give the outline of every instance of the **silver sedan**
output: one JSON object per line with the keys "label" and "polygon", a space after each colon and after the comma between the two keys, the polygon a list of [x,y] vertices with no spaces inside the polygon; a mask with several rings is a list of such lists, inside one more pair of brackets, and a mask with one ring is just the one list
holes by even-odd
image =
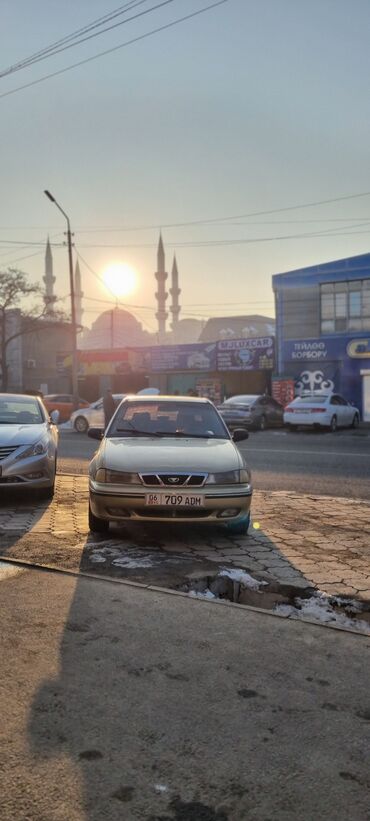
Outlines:
{"label": "silver sedan", "polygon": [[38,489],[41,498],[52,498],[54,491],[57,455],[58,435],[57,423],[59,418],[59,411],[53,411],[50,417],[41,400],[37,397],[16,394],[0,393],[0,487],[21,491],[28,488]]}
{"label": "silver sedan", "polygon": [[88,436],[101,440],[101,444],[90,465],[90,492],[89,521],[90,531],[106,532],[110,521],[173,522],[226,525],[236,533],[246,533],[249,525],[252,490],[250,473],[235,442],[248,437],[246,430],[235,431],[232,437],[218,412],[209,400],[196,398],[133,396],[123,400],[105,433],[96,428],[90,428]]}

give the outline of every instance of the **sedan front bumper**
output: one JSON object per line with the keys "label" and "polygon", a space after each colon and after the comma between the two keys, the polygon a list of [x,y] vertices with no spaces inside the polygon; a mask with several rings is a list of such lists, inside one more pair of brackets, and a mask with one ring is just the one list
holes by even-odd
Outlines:
{"label": "sedan front bumper", "polygon": [[[90,506],[93,514],[98,518],[110,521],[134,520],[167,522],[171,521],[212,524],[231,521],[236,522],[250,512],[252,493],[252,485],[219,486],[211,485],[204,487],[192,489],[192,494],[201,497],[202,505],[196,508],[187,508],[174,506],[166,507],[146,504],[146,498],[149,494],[158,492],[158,487],[144,489],[140,486],[107,486],[90,480]],[[166,488],[161,489],[172,496],[174,492]]]}
{"label": "sedan front bumper", "polygon": [[18,490],[28,487],[38,489],[49,487],[54,483],[55,469],[55,454],[52,455],[46,454],[37,455],[22,459],[15,460],[10,458],[0,462],[0,487]]}

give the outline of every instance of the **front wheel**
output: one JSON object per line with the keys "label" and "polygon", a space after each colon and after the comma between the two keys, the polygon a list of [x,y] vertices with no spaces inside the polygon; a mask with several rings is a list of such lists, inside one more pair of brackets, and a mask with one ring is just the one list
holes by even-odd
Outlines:
{"label": "front wheel", "polygon": [[229,522],[226,526],[230,533],[230,535],[235,536],[240,535],[247,536],[250,523],[250,512],[243,517],[243,518],[236,522]]}
{"label": "front wheel", "polygon": [[39,489],[37,494],[39,499],[42,500],[52,500],[54,496],[55,487],[55,483],[54,482],[52,486],[41,488]]}
{"label": "front wheel", "polygon": [[89,514],[88,516],[89,530],[94,533],[106,533],[109,528],[109,521],[101,519],[95,516],[91,510],[90,504],[89,506]]}
{"label": "front wheel", "polygon": [[331,420],[330,425],[330,431],[334,433],[335,432],[337,431],[337,417],[334,415]]}
{"label": "front wheel", "polygon": [[76,431],[80,433],[86,433],[86,432],[88,428],[88,424],[86,420],[83,416],[78,416],[75,421],[74,426]]}
{"label": "front wheel", "polygon": [[354,416],[352,421],[352,425],[351,425],[353,429],[357,429],[359,426],[359,415],[356,413]]}

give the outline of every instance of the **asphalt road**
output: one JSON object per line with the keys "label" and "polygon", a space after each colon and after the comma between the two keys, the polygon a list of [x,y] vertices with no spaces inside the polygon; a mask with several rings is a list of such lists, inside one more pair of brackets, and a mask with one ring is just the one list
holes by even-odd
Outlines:
{"label": "asphalt road", "polygon": [[0,821],[243,821],[313,821],[366,821],[369,817],[369,638],[273,617],[264,614],[132,586],[16,567],[4,577],[0,571],[0,693],[2,706],[0,788]]}
{"label": "asphalt road", "polygon": [[[288,433],[282,430],[262,432],[251,432],[248,441],[242,444],[241,448],[252,470],[254,487],[261,490],[289,490],[301,493],[312,493],[340,497],[370,500],[370,430],[350,431],[340,431],[335,434],[320,432],[306,432]],[[73,431],[62,430],[60,439],[59,460],[59,471],[70,473],[86,473],[89,461],[96,449],[96,443],[85,435],[78,434]]]}

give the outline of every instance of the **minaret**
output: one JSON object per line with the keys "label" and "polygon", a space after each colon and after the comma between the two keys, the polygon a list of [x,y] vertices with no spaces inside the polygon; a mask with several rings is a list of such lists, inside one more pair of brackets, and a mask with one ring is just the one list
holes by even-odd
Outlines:
{"label": "minaret", "polygon": [[54,314],[54,304],[56,300],[56,296],[54,294],[54,286],[56,279],[53,275],[53,261],[50,243],[48,235],[45,256],[45,275],[43,278],[45,285],[44,301],[45,307],[45,313],[50,316],[50,315]]}
{"label": "minaret", "polygon": [[165,290],[165,283],[168,276],[165,270],[165,257],[162,236],[160,233],[157,256],[157,271],[155,274],[158,284],[158,289],[155,295],[158,305],[158,310],[156,314],[156,317],[158,321],[158,333],[160,342],[165,342],[166,322],[168,315],[166,312],[166,302],[168,295]]}
{"label": "minaret", "polygon": [[181,309],[179,303],[179,298],[181,291],[178,286],[178,272],[176,256],[174,254],[173,263],[171,277],[171,282],[172,286],[170,290],[170,293],[172,297],[172,302],[170,310],[172,315],[172,329],[175,333],[178,325],[180,311]]}
{"label": "minaret", "polygon": [[78,259],[75,268],[75,279],[74,283],[75,287],[75,308],[76,322],[77,326],[82,326],[82,318],[83,312],[82,303],[82,299],[84,295],[81,289],[81,276]]}

